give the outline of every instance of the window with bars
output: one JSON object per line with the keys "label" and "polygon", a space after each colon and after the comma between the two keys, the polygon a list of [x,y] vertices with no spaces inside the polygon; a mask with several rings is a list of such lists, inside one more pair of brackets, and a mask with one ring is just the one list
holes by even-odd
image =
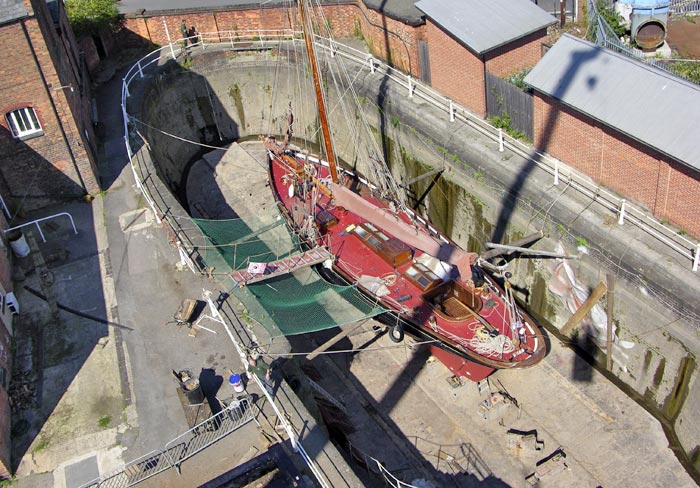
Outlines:
{"label": "window with bars", "polygon": [[43,135],[43,131],[35,111],[32,107],[24,107],[11,111],[5,115],[6,120],[14,138],[17,139],[24,140],[42,135]]}

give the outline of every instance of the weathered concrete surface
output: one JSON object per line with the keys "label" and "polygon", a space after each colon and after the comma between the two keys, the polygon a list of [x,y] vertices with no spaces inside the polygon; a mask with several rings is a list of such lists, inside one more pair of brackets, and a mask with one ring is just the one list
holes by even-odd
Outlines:
{"label": "weathered concrete surface", "polygon": [[[188,429],[171,371],[188,368],[208,378],[222,400],[234,393],[226,383],[230,368],[241,373],[242,363],[219,324],[201,323],[217,333],[201,330],[192,338],[187,327],[168,324],[184,298],[200,298],[204,287],[219,295],[216,282],[177,268],[178,254],[169,244],[167,232],[158,225],[134,183],[119,130],[122,126],[118,95],[121,81],[118,77],[99,89],[102,174],[107,191],[92,203],[68,203],[59,210],[72,212],[79,234],[74,236],[66,218],[42,226],[49,242],[42,247],[59,304],[95,318],[81,317],[61,310],[61,324],[50,320],[47,304],[17,286],[17,292],[22,308],[24,327],[31,323],[33,334],[17,334],[23,344],[18,365],[39,373],[37,407],[14,417],[14,423],[26,418],[30,429],[14,442],[19,464],[17,485],[21,487],[74,487],[88,481],[91,474],[104,475],[145,454],[158,449]],[[183,464],[181,477],[173,470],[144,482],[144,486],[192,487],[200,485],[263,452],[271,440],[285,441],[275,433],[274,416],[268,404],[260,402],[263,412],[258,419],[268,438],[262,437],[254,421]],[[287,399],[281,405],[317,462],[326,461],[325,471],[337,486],[359,486],[357,479],[305,409],[282,387],[278,393]],[[27,269],[23,284],[40,291],[37,273]],[[235,320],[235,308],[228,307],[222,312]],[[57,212],[47,209],[38,218]],[[261,392],[250,389],[260,399]]]}
{"label": "weathered concrete surface", "polygon": [[[50,287],[59,305],[74,310],[78,314],[60,310],[58,321],[54,320],[46,302],[31,294],[24,286],[42,293],[38,270],[31,270],[16,291],[22,307],[22,328],[17,329],[18,355],[23,357],[19,368],[31,367],[36,376],[37,408],[21,409],[13,418],[14,424],[26,419],[31,425],[27,433],[13,439],[17,476],[54,472],[54,486],[65,486],[64,468],[81,459],[96,455],[98,464],[104,469],[112,469],[119,461],[122,449],[117,440],[119,435],[133,419],[133,412],[123,404],[117,350],[121,345],[116,341],[114,327],[108,327],[104,321],[114,321],[110,311],[114,304],[114,287],[104,265],[107,258],[107,245],[102,217],[103,201],[99,197],[91,204],[73,203],[52,209],[43,209],[42,217],[67,210],[74,218],[79,234],[75,235],[66,216],[42,225],[48,243],[39,245],[49,272]],[[43,480],[36,486],[46,486]],[[34,237],[41,242],[37,233]]]}
{"label": "weathered concrete surface", "polygon": [[[375,434],[362,450],[383,460],[396,472],[416,467],[407,455],[422,453],[429,464],[437,465],[437,471],[446,471],[445,461],[436,461],[440,445],[467,469],[467,475],[451,478],[466,486],[485,479],[488,486],[523,485],[522,477],[534,469],[534,463],[561,444],[571,460],[571,470],[545,480],[542,486],[627,485],[626,476],[638,481],[636,470],[649,476],[636,483],[687,486],[691,483],[671,456],[657,423],[570,352],[555,344],[546,364],[527,371],[496,374],[523,406],[520,420],[511,409],[504,413],[504,425],[479,417],[478,404],[484,399],[471,387],[453,390],[446,386],[447,371],[439,364],[400,348],[371,354],[358,353],[337,362],[341,374],[350,362],[350,380],[332,379],[323,386],[349,405],[359,404],[357,425]],[[172,316],[182,298],[194,298],[210,283],[175,269],[176,252],[167,245],[168,235],[140,214],[144,206],[135,188],[123,153],[117,79],[100,93],[100,119],[105,126],[106,184],[105,210],[77,223],[81,231],[103,221],[109,230],[109,261],[100,261],[101,276],[114,277],[118,323],[127,323],[134,331],[124,330],[124,359],[110,363],[87,361],[101,370],[108,367],[137,373],[125,376],[118,374],[125,404],[133,401],[139,420],[127,418],[116,441],[110,436],[93,437],[94,443],[67,443],[63,462],[45,460],[49,474],[35,474],[21,479],[17,486],[60,486],[68,467],[97,455],[100,472],[161,445],[183,429],[184,416],[173,398],[174,387],[168,369],[179,366],[208,367],[221,376],[231,364],[231,347],[212,343],[213,336],[201,330],[194,340],[160,323]],[[250,459],[264,444],[250,423],[242,434],[247,442],[233,435],[184,465],[182,478],[171,472],[151,480],[146,486],[195,486],[240,462]],[[109,292],[84,285],[94,283],[95,273],[82,280],[66,279],[78,275],[72,266],[58,266],[55,278],[61,287],[76,286],[60,298],[86,311],[96,305],[85,297],[92,293],[104,303]],[[645,367],[635,369],[641,385],[662,376],[661,385],[673,380],[673,362],[658,374],[659,354],[666,354],[666,337],[655,347]],[[545,441],[544,455],[513,446],[503,432],[510,426],[524,430],[535,428]],[[78,437],[107,431],[86,417],[68,417],[67,430]],[[352,338],[352,345],[368,348],[391,345],[385,337],[377,340],[371,331]],[[74,389],[60,401],[77,404],[76,398],[93,400],[92,390]],[[696,412],[685,403],[678,420],[693,427]],[[484,165],[469,181],[476,190],[486,181]],[[440,479],[440,475],[424,467],[409,473],[408,482],[426,474]],[[389,426],[393,446],[375,442]],[[429,139],[421,139],[405,124],[417,145],[429,143]],[[112,388],[91,380],[81,384],[90,388]],[[481,189],[485,195],[500,192],[498,185]],[[95,345],[86,334],[87,353],[94,353]],[[487,152],[495,150],[489,143],[475,141]],[[450,218],[456,234],[465,231]],[[597,443],[583,437],[593,430]],[[691,381],[690,397],[699,394]],[[687,430],[690,443],[698,436]],[[639,308],[640,317],[648,314],[648,309]],[[115,372],[104,372],[105,377],[115,378]],[[464,139],[452,134],[455,144]],[[562,402],[543,402],[561,397]],[[459,202],[468,201],[458,192]],[[644,470],[659,469],[660,475]],[[51,442],[37,453],[51,448]],[[543,196],[543,205],[552,203]],[[88,377],[100,376],[92,370]],[[654,451],[659,460],[649,458]],[[33,302],[27,309],[39,308]]]}
{"label": "weathered concrete surface", "polygon": [[[565,452],[568,469],[559,474],[543,478],[539,486],[617,486],[638,484],[692,486],[693,480],[680,466],[659,423],[645,410],[569,349],[554,339],[548,357],[542,364],[527,370],[499,372],[490,379],[494,393],[502,388],[516,398],[520,407],[511,406],[485,416],[480,405],[489,395],[479,393],[474,383],[453,390],[446,382],[450,372],[418,347],[396,346],[385,336],[378,337],[369,323],[332,349],[356,349],[354,353],[323,355],[312,362],[321,377],[321,385],[344,405],[358,432],[348,437],[357,455],[380,461],[390,472],[400,475],[404,483],[426,478],[439,485],[471,486],[478,481],[490,486],[522,486],[525,478],[535,470],[535,463],[560,448]],[[188,194],[213,216],[225,215],[224,210],[234,208],[249,219],[253,209],[258,208],[261,221],[270,215],[272,198],[261,193],[265,186],[260,144],[251,142],[207,154],[193,166],[189,173]],[[539,451],[517,443],[518,435],[508,434],[509,428],[524,432],[537,430],[537,439],[543,442]],[[296,352],[309,351],[331,331],[308,338],[292,338]],[[270,352],[274,358],[277,354],[274,346]],[[386,439],[381,444],[374,441],[381,437]]]}
{"label": "weathered concrete surface", "polygon": [[[697,301],[700,279],[690,271],[690,265],[629,224],[616,226],[616,217],[568,186],[553,186],[551,176],[510,152],[498,153],[496,144],[464,123],[450,123],[447,115],[418,100],[407,98],[403,88],[396,88],[391,81],[365,71],[356,78],[364,112],[377,134],[384,134],[384,149],[399,181],[425,172],[428,168],[444,164],[448,171],[429,196],[429,212],[434,223],[447,230],[458,243],[475,250],[486,240],[510,241],[541,228],[550,237],[536,247],[552,250],[559,239],[571,254],[582,244],[589,252],[572,265],[580,283],[591,288],[610,270],[618,276],[615,315],[619,338],[636,344],[632,349],[616,351],[613,372],[625,387],[645,398],[651,408],[674,422],[679,439],[688,454],[695,449],[700,437],[696,423],[689,420],[698,416],[695,358],[700,347],[695,332],[698,321]],[[253,55],[215,52],[209,47],[206,56],[193,55],[193,68],[185,73],[175,67],[159,78],[138,114],[158,128],[187,138],[196,136],[196,130],[178,118],[188,113],[189,121],[206,120],[209,134],[213,120],[223,138],[281,131],[290,96],[281,90],[295,85],[285,64],[266,55],[260,61]],[[519,295],[534,314],[558,328],[571,315],[560,300],[547,291],[552,262],[520,260],[512,264],[515,284],[532,292]],[[171,154],[186,155],[171,137],[165,144],[154,138],[151,143],[155,154],[166,156],[158,162],[174,184],[178,185],[184,162]],[[352,152],[347,131],[340,131],[337,150],[343,158],[362,167]],[[315,135],[315,126],[297,127],[297,136]],[[275,69],[280,73],[274,98],[270,89]],[[413,185],[419,195],[428,181]],[[600,357],[601,351],[590,347],[589,354]],[[305,104],[297,120],[304,120]],[[330,106],[334,106],[334,93],[330,93]],[[154,102],[161,95],[164,103]]]}
{"label": "weathered concrete surface", "polygon": [[[530,369],[517,371],[500,371],[490,378],[492,392],[504,389],[518,401],[519,409],[514,405],[486,413],[479,405],[488,398],[488,392],[480,394],[474,383],[452,389],[448,384],[449,371],[438,362],[431,362],[420,348],[398,347],[385,335],[374,341],[375,332],[369,327],[350,336],[348,341],[335,349],[367,348],[351,353],[319,357],[314,363],[323,376],[321,385],[348,407],[354,421],[365,430],[373,429],[376,422],[391,426],[398,434],[380,445],[359,434],[350,440],[357,449],[385,463],[390,472],[400,472],[402,465],[417,468],[416,457],[434,468],[428,474],[442,486],[476,486],[477,481],[486,486],[527,486],[524,478],[534,472],[536,463],[560,448],[565,452],[568,469],[558,474],[544,477],[538,487],[637,486],[694,486],[693,480],[680,466],[658,422],[641,407],[577,357],[572,351],[555,341],[551,352],[543,363]],[[536,430],[537,439],[543,442],[539,450],[516,442],[517,436],[507,432],[512,429],[524,432]],[[448,462],[450,456],[465,470],[462,474]],[[407,445],[400,449],[393,441],[402,435]],[[346,381],[334,375],[335,369]]]}

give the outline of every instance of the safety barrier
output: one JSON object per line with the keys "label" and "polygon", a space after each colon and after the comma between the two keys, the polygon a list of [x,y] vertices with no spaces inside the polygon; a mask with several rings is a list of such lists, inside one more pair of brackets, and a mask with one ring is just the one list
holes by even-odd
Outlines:
{"label": "safety barrier", "polygon": [[672,0],[669,6],[669,13],[673,15],[695,15],[700,14],[700,0]]}
{"label": "safety barrier", "polygon": [[66,212],[61,212],[56,214],[49,216],[37,219],[23,224],[9,228],[4,230],[5,233],[25,227],[33,225],[36,225],[39,234],[43,242],[46,242],[46,239],[39,223],[48,220],[62,216],[66,216],[69,220],[75,235],[79,234],[75,226],[74,220],[70,213]]}
{"label": "safety barrier", "polygon": [[[511,138],[445,96],[416,80],[410,75],[389,66],[368,54],[330,39],[316,37],[316,45],[333,56],[338,55],[375,73],[379,73],[405,89],[406,96],[419,98],[446,114],[451,122],[459,121],[532,162],[552,176],[554,185],[564,183],[596,202],[613,214],[620,226],[627,222],[639,228],[689,262],[693,271],[697,272],[700,265],[700,243],[695,243],[657,220],[650,214],[594,183],[586,176],[579,173],[553,158],[515,139]],[[124,137],[130,159],[134,157],[129,140],[129,117],[126,107],[130,84],[135,78],[144,76],[144,70],[179,55],[187,50],[200,49],[204,50],[213,45],[222,45],[235,49],[268,49],[281,42],[298,42],[301,36],[299,32],[288,30],[260,31],[219,31],[211,33],[201,33],[191,39],[189,47],[173,42],[143,57],[134,64],[124,77],[122,89],[122,107],[124,119]],[[166,213],[168,209],[158,210],[145,185],[146,181],[139,178],[132,164],[135,179],[144,196],[158,218]],[[179,240],[184,238],[172,221],[168,220],[168,224]],[[191,252],[192,246],[182,242]]]}
{"label": "safety barrier", "polygon": [[163,450],[155,450],[130,462],[122,467],[112,472],[81,486],[80,488],[127,488],[158,474],[170,468],[179,468],[183,462],[242,426],[255,419],[251,397],[247,396],[234,401],[215,415],[206,420],[167,443]]}

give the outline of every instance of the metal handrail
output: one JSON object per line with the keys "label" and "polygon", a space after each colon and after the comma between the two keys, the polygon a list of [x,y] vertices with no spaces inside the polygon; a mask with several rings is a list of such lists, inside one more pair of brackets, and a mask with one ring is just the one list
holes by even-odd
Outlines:
{"label": "metal handrail", "polygon": [[20,225],[9,228],[4,230],[4,234],[5,233],[28,226],[32,225],[36,225],[41,238],[43,243],[47,241],[40,227],[39,222],[66,215],[69,219],[75,235],[79,234],[74,223],[74,220],[70,213],[66,212],[61,212],[56,214],[49,216],[37,219]]}
{"label": "metal handrail", "polygon": [[[251,421],[256,421],[252,407],[252,400],[251,396],[245,396],[230,404],[217,413],[167,443],[162,450],[154,450],[127,463],[121,467],[80,486],[80,488],[127,488],[137,484],[168,469],[174,468],[178,469],[183,462],[227,435]],[[182,445],[187,447],[178,449]]]}
{"label": "metal handrail", "polygon": [[[339,55],[374,72],[378,70],[397,84],[405,88],[409,97],[417,97],[447,114],[452,121],[460,121],[495,141],[503,140],[505,146],[517,154],[533,162],[540,168],[553,176],[555,186],[561,179],[583,194],[593,199],[618,217],[618,223],[622,224],[627,220],[684,258],[692,261],[692,271],[697,272],[700,265],[700,245],[678,234],[623,198],[618,197],[593,182],[586,176],[581,174],[557,160],[499,132],[496,128],[447,97],[398,70],[387,65],[368,54],[330,39],[317,37],[316,46],[329,51],[332,56]],[[125,133],[124,137],[136,182],[160,223],[160,214],[151,196],[138,177],[133,162],[134,155],[129,140],[129,117],[126,107],[130,84],[136,76],[143,77],[144,70],[163,59],[175,56],[174,44],[171,42],[140,59],[129,69],[123,79],[122,92],[122,107]],[[291,30],[271,31],[219,31],[212,33],[199,33],[198,42],[186,48],[180,46],[178,52],[199,47],[204,50],[206,39],[229,38],[220,45],[244,46],[248,49],[267,49],[273,41],[260,35],[269,32],[269,38],[276,38],[280,42],[298,39],[299,32]],[[175,235],[180,239],[180,232],[167,220]]]}
{"label": "metal handrail", "polygon": [[671,0],[669,7],[669,13],[672,15],[679,15],[696,14],[700,13],[700,0]]}

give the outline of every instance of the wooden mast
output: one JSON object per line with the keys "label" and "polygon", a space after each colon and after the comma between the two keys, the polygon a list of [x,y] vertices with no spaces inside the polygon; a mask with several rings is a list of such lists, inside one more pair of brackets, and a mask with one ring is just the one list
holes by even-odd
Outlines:
{"label": "wooden mast", "polygon": [[298,6],[308,55],[311,67],[318,106],[320,121],[324,143],[330,168],[331,177],[333,182],[338,183],[338,176],[335,156],[330,133],[323,94],[321,90],[321,83],[317,65],[313,40],[313,34],[311,30],[304,5],[305,0],[298,0]]}

